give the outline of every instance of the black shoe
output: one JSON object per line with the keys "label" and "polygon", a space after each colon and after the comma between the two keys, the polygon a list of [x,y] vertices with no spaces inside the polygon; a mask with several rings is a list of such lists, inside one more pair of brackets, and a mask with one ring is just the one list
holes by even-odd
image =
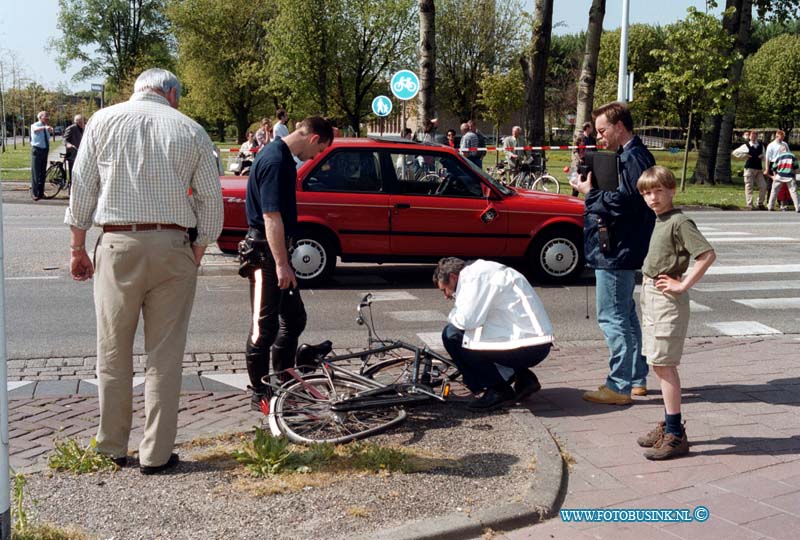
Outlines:
{"label": "black shoe", "polygon": [[126,455],[122,457],[112,457],[111,459],[114,464],[119,467],[122,468],[126,467],[128,463],[128,459]]}
{"label": "black shoe", "polygon": [[541,388],[541,384],[535,374],[527,369],[517,373],[516,380],[514,384],[514,399],[517,401],[521,401],[527,398],[534,393],[538,392]]}
{"label": "black shoe", "polygon": [[505,388],[491,388],[486,391],[482,397],[474,400],[467,404],[467,409],[474,411],[491,411],[500,407],[506,402],[514,399],[514,393],[511,388],[505,385]]}
{"label": "black shoe", "polygon": [[177,466],[180,460],[178,454],[172,453],[169,458],[167,462],[161,465],[155,466],[150,466],[140,465],[139,468],[141,474],[147,475],[151,475],[160,473],[168,470]]}

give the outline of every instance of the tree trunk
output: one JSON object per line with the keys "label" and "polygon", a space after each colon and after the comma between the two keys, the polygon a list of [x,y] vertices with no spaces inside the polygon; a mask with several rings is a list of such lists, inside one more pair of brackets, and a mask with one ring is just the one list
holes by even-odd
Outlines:
{"label": "tree trunk", "polygon": [[218,119],[216,122],[216,130],[218,134],[218,139],[221,143],[225,141],[225,129],[226,125],[224,119]]}
{"label": "tree trunk", "polygon": [[249,116],[249,108],[242,106],[236,109],[235,119],[237,131],[237,144],[241,145],[246,139],[246,134],[251,122]]}
{"label": "tree trunk", "polygon": [[435,11],[434,0],[419,0],[419,22],[420,30],[418,48],[420,83],[419,115],[420,127],[424,127],[435,115],[435,70],[436,58],[435,35]]}
{"label": "tree trunk", "polygon": [[553,6],[553,0],[535,0],[535,8],[530,59],[520,58],[525,81],[525,97],[528,113],[526,120],[526,127],[528,142],[535,146],[544,144],[545,138],[545,89],[547,70],[547,63],[551,41]]}
{"label": "tree trunk", "polygon": [[684,154],[682,166],[682,172],[680,186],[680,191],[685,193],[685,183],[688,159],[690,140],[691,140],[692,124],[692,113],[690,109],[688,120],[688,125],[686,137],[685,142]]}
{"label": "tree trunk", "polygon": [[694,173],[691,179],[691,183],[696,184],[716,184],[714,175],[719,139],[719,135],[722,118],[720,115],[709,115],[705,120],[701,138],[697,160]]}
{"label": "tree trunk", "polygon": [[752,16],[752,0],[727,0],[726,9],[732,6],[737,9],[732,16],[723,18],[723,26],[726,32],[735,37],[734,49],[741,54],[741,58],[731,66],[729,73],[729,83],[734,89],[731,101],[721,121],[714,176],[716,181],[722,183],[731,183],[731,154],[733,131],[735,124],[736,102],[738,98],[745,52],[745,47],[751,30]]}
{"label": "tree trunk", "polygon": [[590,119],[593,108],[593,103],[602,28],[605,11],[606,0],[593,0],[589,12],[589,20],[587,28],[586,41],[580,76],[577,89],[577,105],[574,134],[575,138],[581,133],[583,124]]}

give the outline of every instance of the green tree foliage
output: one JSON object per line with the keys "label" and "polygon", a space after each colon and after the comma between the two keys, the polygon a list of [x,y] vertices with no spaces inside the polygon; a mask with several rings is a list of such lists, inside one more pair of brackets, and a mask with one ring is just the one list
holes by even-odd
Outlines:
{"label": "green tree foliage", "polygon": [[171,0],[168,11],[178,42],[180,76],[187,88],[187,95],[182,105],[190,114],[212,121],[234,118],[237,127],[238,143],[244,141],[247,130],[256,116],[265,113],[268,100],[267,86],[269,74],[266,59],[268,30],[275,15],[274,4],[269,0]]}
{"label": "green tree foliage", "polygon": [[141,70],[156,66],[170,68],[172,64],[171,53],[172,46],[168,36],[168,23],[165,16],[165,0],[59,0],[58,28],[61,32],[61,37],[51,40],[51,45],[57,52],[57,59],[63,72],[72,61],[85,64],[76,75],[75,80],[84,80],[100,75],[104,76],[109,86],[106,91],[120,91],[123,95]]}
{"label": "green tree foliage", "polygon": [[334,75],[335,49],[339,26],[337,16],[340,3],[335,0],[276,0],[277,16],[270,28],[268,54],[270,77],[269,82],[270,90],[296,119],[315,114],[326,116],[330,115],[330,100]]}
{"label": "green tree foliage", "polygon": [[753,125],[775,125],[787,131],[791,130],[800,118],[800,35],[785,34],[772,39],[766,43],[754,54],[745,60],[742,100],[740,104],[743,114],[741,120],[746,121]]}
{"label": "green tree foliage", "polygon": [[[692,117],[701,114],[720,114],[725,110],[733,94],[728,75],[730,66],[738,59],[738,54],[728,55],[733,38],[722,30],[721,21],[690,6],[686,20],[668,26],[665,48],[652,51],[652,56],[661,63],[657,70],[648,74],[646,86],[665,94],[665,104],[682,119],[682,126],[687,126],[687,141],[684,156],[688,156],[688,142],[691,131]],[[684,179],[686,168],[684,160]]]}
{"label": "green tree foliage", "polygon": [[576,82],[579,78],[581,62],[585,46],[586,34],[582,32],[577,34],[559,35],[552,35],[551,42],[547,78],[545,89],[545,108],[551,126],[561,125],[564,116],[575,111],[577,104],[577,87]]}
{"label": "green tree foliage", "polygon": [[[629,27],[628,38],[628,71],[634,73],[634,99],[630,105],[634,117],[639,123],[659,118],[663,108],[663,94],[656,89],[646,87],[644,83],[648,74],[657,71],[660,62],[653,56],[652,51],[664,48],[666,33],[663,27],[641,24],[634,24]],[[594,100],[595,107],[616,100],[619,59],[620,29],[602,33]]]}
{"label": "green tree foliage", "polygon": [[360,129],[360,123],[369,113],[369,104],[376,94],[386,92],[390,69],[398,66],[409,67],[417,29],[414,0],[346,0],[337,2],[326,0],[278,0],[280,14],[274,26],[275,30],[269,53],[271,70],[271,90],[286,102],[293,115],[324,114],[344,121],[357,133]]}
{"label": "green tree foliage", "polygon": [[521,3],[517,0],[498,0],[491,2],[483,0],[442,0],[436,2],[436,65],[437,83],[436,94],[439,105],[460,120],[465,121],[475,116],[478,106],[477,100],[480,90],[481,73],[492,73],[504,71],[516,64],[523,50],[524,31],[530,28],[524,21]]}
{"label": "green tree foliage", "polygon": [[491,121],[495,129],[495,134],[499,136],[499,126],[510,118],[511,114],[521,108],[524,102],[524,87],[521,70],[517,68],[503,73],[484,73],[480,81],[481,90],[477,101],[483,112],[483,117]]}

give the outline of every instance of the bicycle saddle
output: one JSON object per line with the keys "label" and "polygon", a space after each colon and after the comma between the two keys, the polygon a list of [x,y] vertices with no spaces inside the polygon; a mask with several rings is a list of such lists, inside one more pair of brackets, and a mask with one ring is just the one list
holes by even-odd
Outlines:
{"label": "bicycle saddle", "polygon": [[316,345],[312,345],[305,343],[301,344],[297,350],[295,363],[297,368],[304,372],[309,371],[313,371],[318,365],[320,360],[329,354],[332,350],[332,343],[329,339]]}

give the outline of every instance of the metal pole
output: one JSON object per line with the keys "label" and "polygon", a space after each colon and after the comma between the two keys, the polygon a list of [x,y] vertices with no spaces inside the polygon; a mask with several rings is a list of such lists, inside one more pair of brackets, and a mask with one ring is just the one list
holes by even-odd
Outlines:
{"label": "metal pole", "polygon": [[8,411],[6,340],[5,327],[5,307],[4,268],[2,212],[2,205],[0,205],[0,539],[5,540],[10,539],[11,529],[10,498],[10,472],[9,449]]}
{"label": "metal pole", "polygon": [[622,0],[622,16],[620,40],[619,68],[618,75],[618,87],[617,100],[623,102],[627,101],[626,97],[627,83],[628,46],[629,5],[629,0]]}

